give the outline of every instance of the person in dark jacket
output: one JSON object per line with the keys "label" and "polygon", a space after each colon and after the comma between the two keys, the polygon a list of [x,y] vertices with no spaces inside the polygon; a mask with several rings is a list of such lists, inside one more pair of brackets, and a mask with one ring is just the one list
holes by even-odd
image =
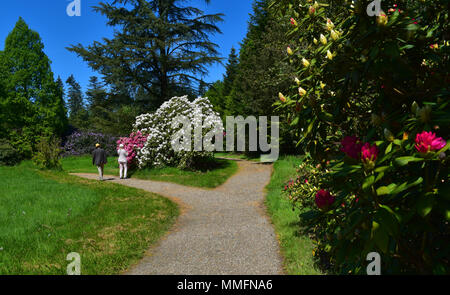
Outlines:
{"label": "person in dark jacket", "polygon": [[103,181],[103,177],[104,165],[107,164],[107,158],[105,150],[104,150],[99,146],[101,145],[97,143],[96,146],[96,148],[93,153],[93,159],[92,163],[97,166],[99,174],[99,180]]}

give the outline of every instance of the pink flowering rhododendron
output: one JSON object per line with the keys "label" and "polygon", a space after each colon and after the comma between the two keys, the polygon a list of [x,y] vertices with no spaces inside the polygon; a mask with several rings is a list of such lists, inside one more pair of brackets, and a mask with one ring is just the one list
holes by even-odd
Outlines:
{"label": "pink flowering rhododendron", "polygon": [[365,143],[361,148],[361,158],[363,162],[375,162],[377,158],[379,151],[376,145],[370,145],[369,143]]}
{"label": "pink flowering rhododendron", "polygon": [[415,139],[416,144],[415,146],[418,152],[423,153],[428,153],[429,151],[433,151],[442,149],[446,145],[446,141],[442,138],[440,137],[436,137],[435,133],[423,131],[423,132],[416,135],[416,141]]}
{"label": "pink flowering rhododendron", "polygon": [[135,159],[137,155],[137,151],[142,148],[147,140],[147,136],[143,135],[140,131],[135,132],[137,133],[131,133],[129,137],[124,137],[120,138],[117,142],[118,149],[120,144],[124,144],[124,148],[128,153],[128,155],[127,160],[128,164],[133,164]]}
{"label": "pink flowering rhododendron", "polygon": [[355,136],[347,136],[341,141],[342,146],[341,151],[345,153],[348,156],[355,159],[358,159],[361,151],[362,144],[359,139]]}
{"label": "pink flowering rhododendron", "polygon": [[335,201],[335,197],[331,195],[328,191],[321,189],[316,194],[315,198],[315,202],[319,209],[323,210],[327,210],[334,202]]}

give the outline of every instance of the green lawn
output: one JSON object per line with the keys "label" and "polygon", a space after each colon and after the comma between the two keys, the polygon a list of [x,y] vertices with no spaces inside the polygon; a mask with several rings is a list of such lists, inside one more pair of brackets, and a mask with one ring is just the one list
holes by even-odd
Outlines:
{"label": "green lawn", "polygon": [[277,234],[280,244],[282,254],[284,258],[284,267],[286,272],[290,275],[322,274],[315,265],[312,253],[313,247],[313,242],[306,236],[300,234],[298,225],[300,213],[298,209],[292,210],[292,206],[282,193],[284,186],[289,179],[294,177],[296,173],[296,169],[302,161],[301,157],[288,156],[282,157],[274,164],[274,171],[269,184],[266,188],[267,192],[266,204]]}
{"label": "green lawn", "polygon": [[258,162],[260,161],[260,157],[249,157],[242,153],[223,152],[218,152],[213,155],[217,158],[222,158],[239,159],[251,161],[255,161]]}
{"label": "green lawn", "polygon": [[179,213],[178,205],[169,200],[157,195],[136,189],[110,183],[86,180],[59,172],[37,171],[29,161],[15,167],[0,167],[0,177],[2,181],[2,189],[0,195],[0,274],[65,274],[67,265],[66,257],[69,252],[78,252],[81,256],[81,274],[119,274],[143,257],[144,252],[164,234],[171,227]]}
{"label": "green lawn", "polygon": [[[220,159],[215,159],[204,164],[204,168],[199,171],[191,171],[181,170],[177,168],[169,167],[140,170],[129,173],[132,178],[144,179],[177,183],[182,185],[207,188],[214,188],[224,183],[230,177],[237,172],[238,166],[235,161]],[[92,165],[92,160],[90,156],[79,156],[77,157],[68,157],[62,159],[62,165],[64,170],[70,173],[97,173],[97,168]],[[108,163],[105,167],[105,174],[119,176],[119,170],[116,158],[108,158]]]}

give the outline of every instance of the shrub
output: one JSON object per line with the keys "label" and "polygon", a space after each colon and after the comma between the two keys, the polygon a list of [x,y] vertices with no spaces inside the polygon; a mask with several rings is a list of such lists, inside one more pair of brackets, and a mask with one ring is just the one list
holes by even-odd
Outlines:
{"label": "shrub", "polygon": [[194,151],[192,142],[189,149],[175,152],[172,146],[172,136],[181,129],[181,126],[177,127],[172,125],[174,119],[179,115],[187,117],[191,122],[203,128],[202,134],[203,136],[215,126],[220,126],[221,132],[223,132],[222,123],[219,115],[213,111],[212,106],[207,98],[198,98],[191,102],[185,97],[175,97],[164,103],[154,114],[145,114],[138,117],[134,126],[135,132],[139,131],[143,134],[148,136],[147,140],[142,149],[138,151],[137,159],[140,168],[156,166],[176,166],[182,168],[195,168],[195,164],[206,158],[213,156],[212,152],[202,151]]}
{"label": "shrub", "polygon": [[0,139],[0,166],[6,166],[4,165],[12,166],[16,164],[20,161],[20,156],[18,152],[10,143],[10,142],[5,139]]}
{"label": "shrub", "polygon": [[[326,5],[304,1],[298,6],[289,6],[287,0],[281,0],[277,4],[291,12],[294,19],[287,52],[288,61],[297,67],[296,73],[289,73],[293,86],[290,92],[281,94],[277,107],[294,134],[298,132],[298,145],[310,154],[315,163],[331,162],[315,184],[315,189],[306,196],[307,201],[295,202],[305,207],[302,219],[317,243],[316,253],[322,262],[326,262],[335,273],[364,273],[367,253],[374,251],[381,253],[382,273],[450,273],[449,250],[448,246],[450,213],[449,160],[445,152],[448,148],[450,111],[449,94],[450,44],[447,40],[448,22],[448,0],[427,1],[382,1],[384,11],[379,17],[369,17],[365,8],[371,1],[355,1],[354,5],[345,5],[344,1],[331,1]],[[294,188],[290,195],[303,194],[305,187]],[[320,208],[313,201],[319,199]],[[342,145],[335,144],[342,139]]]}
{"label": "shrub", "polygon": [[80,131],[76,131],[68,137],[64,146],[64,156],[75,156],[82,155],[91,154],[95,148],[95,143],[100,143],[102,148],[106,151],[109,156],[115,155],[117,153],[116,149],[117,145],[117,137],[101,133]]}
{"label": "shrub", "polygon": [[117,142],[117,148],[118,150],[120,144],[124,144],[124,149],[128,152],[127,161],[131,168],[135,167],[136,163],[136,157],[139,150],[143,148],[144,145],[147,140],[148,135],[144,135],[139,131],[135,132],[137,133],[131,133],[129,137],[124,137],[120,138]]}
{"label": "shrub", "polygon": [[50,137],[43,136],[39,140],[36,146],[37,150],[32,159],[32,160],[39,168],[44,169],[61,169],[60,157],[62,152],[61,144],[61,140],[54,137]]}

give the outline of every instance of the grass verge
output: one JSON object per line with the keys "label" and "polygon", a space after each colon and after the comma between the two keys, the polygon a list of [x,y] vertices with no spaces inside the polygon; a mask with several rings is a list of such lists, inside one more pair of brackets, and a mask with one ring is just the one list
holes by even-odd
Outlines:
{"label": "grass verge", "polygon": [[283,188],[287,181],[296,174],[296,169],[302,161],[302,157],[288,156],[280,158],[274,165],[274,170],[269,185],[266,187],[267,191],[266,204],[277,234],[284,259],[284,268],[287,274],[294,275],[307,275],[322,274],[315,264],[312,253],[314,246],[312,241],[307,236],[299,234],[299,217],[300,211],[296,208],[293,212],[293,208],[289,201],[282,195]]}
{"label": "grass verge", "polygon": [[[203,164],[201,169],[197,171],[189,171],[171,167],[147,169],[130,172],[130,177],[140,179],[170,182],[193,187],[214,188],[224,183],[230,177],[237,172],[238,166],[235,161],[220,159],[216,159]],[[92,165],[92,160],[90,156],[79,156],[77,157],[68,157],[62,159],[62,166],[64,170],[70,173],[97,173],[96,167]],[[105,174],[119,176],[119,170],[116,157],[108,158],[108,163],[105,167]]]}
{"label": "grass verge", "polygon": [[149,192],[110,183],[86,180],[71,176],[63,172],[45,171],[37,171],[28,161],[16,167],[0,167],[0,176],[3,185],[0,195],[0,274],[65,274],[68,263],[65,258],[71,251],[81,254],[81,274],[119,274],[142,258],[145,251],[165,234],[175,221],[179,213],[178,206],[170,200]]}

